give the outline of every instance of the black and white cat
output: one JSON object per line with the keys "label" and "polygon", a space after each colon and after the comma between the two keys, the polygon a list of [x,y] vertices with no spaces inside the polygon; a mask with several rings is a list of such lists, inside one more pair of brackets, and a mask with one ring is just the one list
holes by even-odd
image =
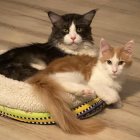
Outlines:
{"label": "black and white cat", "polygon": [[6,76],[7,77],[17,80],[24,80],[29,77],[33,75],[40,70],[45,69],[47,65],[48,64],[53,60],[57,58],[62,57],[66,55],[79,55],[86,54],[91,56],[95,56],[96,54],[96,48],[94,45],[90,25],[94,16],[95,16],[97,10],[95,9],[91,11],[90,11],[85,14],[82,15],[78,14],[66,14],[61,16],[53,12],[48,12],[48,15],[51,21],[53,26],[52,28],[52,32],[47,43],[36,43],[25,46],[23,46],[20,48],[15,48],[10,50],[5,53],[0,55],[0,74],[2,74]]}

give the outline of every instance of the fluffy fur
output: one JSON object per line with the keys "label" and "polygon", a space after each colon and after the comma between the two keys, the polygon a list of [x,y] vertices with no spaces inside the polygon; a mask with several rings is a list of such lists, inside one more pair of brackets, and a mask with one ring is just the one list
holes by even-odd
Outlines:
{"label": "fluffy fur", "polygon": [[[34,78],[29,80],[28,82],[32,84],[35,88],[36,89],[36,93],[40,93],[40,97],[46,106],[49,106],[48,110],[53,116],[55,120],[58,124],[62,130],[68,133],[75,134],[93,134],[96,132],[97,132],[103,128],[104,126],[101,122],[95,119],[81,120],[77,119],[73,112],[71,111],[69,106],[70,102],[68,98],[67,97],[69,96],[65,96],[66,92],[63,87],[61,87],[55,79],[50,76],[46,76],[40,80],[38,79],[42,76],[40,75],[36,75]],[[45,76],[43,75],[42,75],[43,77]]]}
{"label": "fluffy fur", "polygon": [[[59,15],[53,12],[48,12],[48,15],[52,23],[52,32],[49,38],[48,43],[36,43],[16,48],[12,49],[1,55],[0,56],[0,74],[6,75],[5,76],[16,80],[20,80],[22,81],[38,72],[38,71],[43,69],[46,68],[49,63],[57,58],[63,57],[70,54],[77,55],[85,54],[92,55],[92,56],[96,55],[96,49],[94,45],[91,30],[90,24],[92,20],[96,13],[96,9],[91,11],[90,11],[82,15],[78,14],[71,14]],[[93,48],[95,51],[90,52]]]}
{"label": "fluffy fur", "polygon": [[[101,129],[102,127],[101,123],[100,123],[95,120],[89,120],[81,121],[76,119],[76,118],[69,108],[72,103],[76,100],[79,103],[81,99],[85,100],[95,96],[95,93],[108,104],[111,104],[120,102],[120,98],[118,92],[121,86],[118,81],[119,76],[121,75],[122,71],[126,66],[130,66],[132,60],[131,58],[133,45],[133,41],[128,42],[124,47],[117,48],[113,48],[102,38],[100,46],[100,53],[99,57],[93,57],[82,55],[84,56],[67,56],[63,58],[58,59],[52,62],[47,68],[47,69],[39,73],[33,77],[27,80],[30,84],[34,86],[36,90],[38,95],[42,98],[42,100],[46,106],[50,106],[49,111],[53,114],[56,121],[61,128],[65,131],[71,133],[93,133]],[[84,123],[88,123],[90,125],[84,125]],[[73,96],[68,96],[71,94]]]}
{"label": "fluffy fur", "polygon": [[125,72],[125,68],[128,68],[132,63],[132,55],[134,44],[134,42],[133,41],[129,41],[128,43],[124,45],[124,47],[113,48],[103,39],[101,40],[100,49],[100,53],[99,60],[95,68],[92,69],[92,73],[93,73],[89,81],[88,80],[88,85],[93,88],[96,92],[97,95],[101,98],[108,104],[118,103],[117,104],[117,106],[121,106],[120,97],[118,93],[121,89],[122,75],[123,77],[122,73]]}

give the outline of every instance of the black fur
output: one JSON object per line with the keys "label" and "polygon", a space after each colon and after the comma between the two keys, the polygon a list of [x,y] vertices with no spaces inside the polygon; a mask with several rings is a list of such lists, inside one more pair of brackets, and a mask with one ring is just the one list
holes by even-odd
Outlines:
{"label": "black fur", "polygon": [[[63,41],[63,37],[67,34],[63,32],[63,28],[69,28],[73,20],[77,28],[78,27],[83,27],[83,32],[79,33],[83,39],[83,41],[87,41],[91,42],[93,41],[91,33],[91,29],[90,24],[97,10],[93,10],[84,15],[74,14],[67,14],[62,16],[58,15],[57,14],[52,12],[48,12],[48,14],[50,18],[53,25],[52,30],[52,32],[49,38],[48,43],[38,43],[32,44],[18,48],[16,48],[12,49],[5,53],[1,55],[0,56],[0,74],[6,75],[5,76],[13,79],[22,81],[38,72],[38,70],[32,67],[31,66],[30,64],[35,62],[36,60],[37,59],[43,61],[46,65],[50,63],[53,60],[60,57],[67,55],[64,51],[57,47],[59,42],[60,43],[64,43]],[[88,14],[92,16],[90,17],[86,17],[84,16]]]}
{"label": "black fur", "polygon": [[20,48],[21,49],[17,48],[13,49],[1,55],[0,56],[0,73],[6,76],[7,77],[17,80],[22,80],[26,79],[26,78],[31,76],[37,72],[38,70],[30,66],[30,63],[32,63],[36,60],[34,59],[39,59],[43,61],[47,64],[53,60],[59,57],[62,57],[66,55],[66,54],[59,49],[55,47],[48,43],[40,44],[42,43],[38,43],[30,45]]}

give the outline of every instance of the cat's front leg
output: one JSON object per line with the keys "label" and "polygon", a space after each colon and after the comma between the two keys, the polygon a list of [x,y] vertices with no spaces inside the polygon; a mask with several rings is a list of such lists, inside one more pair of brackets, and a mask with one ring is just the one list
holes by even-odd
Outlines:
{"label": "cat's front leg", "polygon": [[86,85],[78,83],[66,82],[65,83],[61,83],[61,87],[62,85],[63,87],[66,91],[67,92],[73,94],[77,96],[89,97],[89,96],[93,97],[97,96],[95,95],[95,91]]}
{"label": "cat's front leg", "polygon": [[107,90],[105,91],[104,89],[105,94],[100,97],[106,102],[106,104],[110,105],[111,104],[116,104],[117,106],[117,104],[120,100],[120,98],[117,92],[113,90]]}
{"label": "cat's front leg", "polygon": [[63,73],[58,73],[50,75],[53,79],[57,81],[65,90],[68,93],[70,93],[76,96],[82,96],[84,97],[89,96],[93,96],[94,98],[95,94],[94,90],[89,87],[85,81],[83,75],[79,73],[75,72],[65,72]]}
{"label": "cat's front leg", "polygon": [[106,102],[106,104],[110,105],[111,104],[117,104],[117,102],[119,106],[119,103],[121,100],[119,95],[117,91],[109,87],[106,87],[101,85],[97,85],[95,86],[94,84],[94,88],[96,92],[97,96]]}

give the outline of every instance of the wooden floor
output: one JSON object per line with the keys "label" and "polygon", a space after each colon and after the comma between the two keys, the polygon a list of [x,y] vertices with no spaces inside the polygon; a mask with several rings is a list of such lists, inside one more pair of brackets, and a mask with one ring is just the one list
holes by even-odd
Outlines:
{"label": "wooden floor", "polygon": [[101,132],[95,135],[87,136],[80,136],[70,135],[63,133],[60,129],[55,126],[47,126],[26,124],[14,121],[6,118],[0,117],[0,140],[59,140],[57,139],[66,140],[70,140],[74,139],[79,140],[124,140],[140,140],[140,0],[0,0],[0,49],[11,48],[23,44],[34,42],[43,42],[47,41],[48,36],[50,32],[51,25],[46,13],[43,11],[47,11],[51,10],[61,14],[73,12],[80,13],[84,13],[94,8],[98,8],[100,9],[97,13],[92,24],[93,29],[93,33],[97,46],[99,43],[99,39],[103,37],[115,45],[117,44],[121,44],[130,40],[130,39],[134,39],[136,43],[135,46],[134,63],[127,78],[127,81],[124,86],[121,94],[124,104],[123,108],[119,109],[106,109],[104,113],[96,116],[101,118],[109,124],[107,128]]}

